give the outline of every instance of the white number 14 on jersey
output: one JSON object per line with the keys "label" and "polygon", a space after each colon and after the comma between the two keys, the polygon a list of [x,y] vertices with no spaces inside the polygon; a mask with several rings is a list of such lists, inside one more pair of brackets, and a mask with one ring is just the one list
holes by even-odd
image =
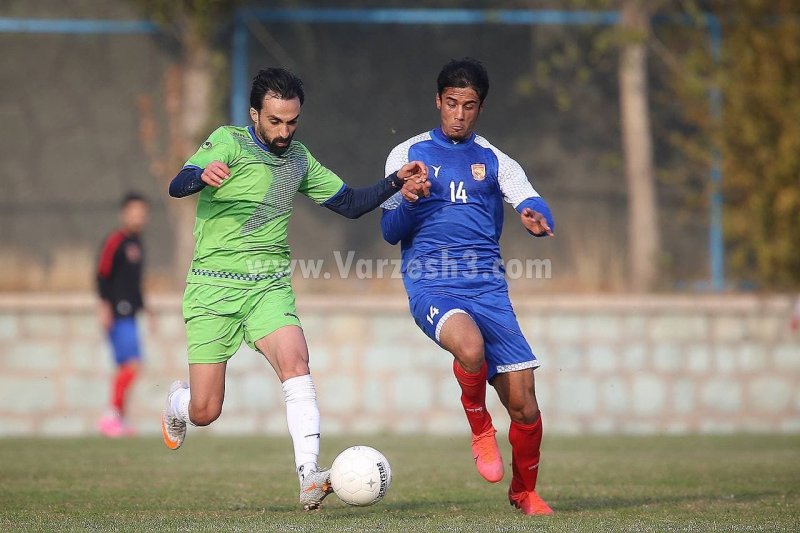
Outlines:
{"label": "white number 14 on jersey", "polygon": [[467,203],[467,195],[464,186],[463,182],[458,182],[457,187],[455,182],[451,181],[450,183],[451,201],[454,203],[461,199],[462,203]]}

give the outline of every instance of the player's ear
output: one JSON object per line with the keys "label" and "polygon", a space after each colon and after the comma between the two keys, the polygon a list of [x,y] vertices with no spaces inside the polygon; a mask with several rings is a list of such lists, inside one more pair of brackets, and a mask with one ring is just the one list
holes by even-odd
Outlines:
{"label": "player's ear", "polygon": [[435,99],[435,103],[438,110],[441,110],[441,95],[438,93],[437,92]]}
{"label": "player's ear", "polygon": [[258,121],[258,116],[259,114],[257,110],[251,107],[249,111],[251,119],[253,123],[257,123]]}

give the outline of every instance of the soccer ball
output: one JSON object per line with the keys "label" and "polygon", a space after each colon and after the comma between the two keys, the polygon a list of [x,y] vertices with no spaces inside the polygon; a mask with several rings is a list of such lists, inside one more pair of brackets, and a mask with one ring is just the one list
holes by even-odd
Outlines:
{"label": "soccer ball", "polygon": [[391,469],[388,461],[385,456],[375,449],[367,446],[354,446],[345,450],[338,455],[332,464],[330,477],[333,490],[340,499],[347,504],[355,506],[368,506],[376,503],[384,497],[391,483]]}

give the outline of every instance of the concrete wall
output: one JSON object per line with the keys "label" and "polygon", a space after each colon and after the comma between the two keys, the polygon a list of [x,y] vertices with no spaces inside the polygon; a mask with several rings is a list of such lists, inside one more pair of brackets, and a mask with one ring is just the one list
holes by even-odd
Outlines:
{"label": "concrete wall", "polygon": [[[537,392],[548,430],[560,433],[657,433],[759,431],[800,433],[800,339],[787,328],[790,300],[784,297],[716,296],[593,297],[540,295],[516,306],[522,328],[544,366],[537,371]],[[430,342],[413,324],[403,298],[301,297],[297,300],[309,344],[325,432],[404,432],[463,433],[467,431],[450,365],[450,356]],[[108,348],[96,325],[91,295],[8,295],[0,296],[0,435],[72,435],[92,433],[109,397],[112,366]],[[130,419],[141,433],[156,433],[166,390],[173,379],[186,377],[185,340],[178,296],[153,300],[158,316],[158,331],[145,333],[146,370],[133,391]],[[206,431],[224,433],[286,433],[280,385],[263,358],[245,347],[229,363],[226,403],[222,417]],[[507,419],[490,389],[490,407],[502,432],[507,425]]]}

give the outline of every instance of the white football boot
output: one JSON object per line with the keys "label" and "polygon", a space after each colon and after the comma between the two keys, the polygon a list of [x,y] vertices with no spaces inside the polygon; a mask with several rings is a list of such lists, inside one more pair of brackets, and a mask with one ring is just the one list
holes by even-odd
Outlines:
{"label": "white football boot", "polygon": [[161,420],[162,436],[165,444],[169,449],[176,450],[181,446],[185,438],[187,426],[186,422],[179,417],[173,410],[171,404],[171,399],[176,390],[189,388],[188,383],[181,381],[174,381],[171,385],[164,410],[162,412]]}
{"label": "white football boot", "polygon": [[299,499],[301,503],[306,511],[315,510],[319,509],[324,498],[333,491],[330,481],[330,469],[317,468],[306,472],[303,471],[304,467],[302,465],[299,472],[300,478],[300,486]]}

